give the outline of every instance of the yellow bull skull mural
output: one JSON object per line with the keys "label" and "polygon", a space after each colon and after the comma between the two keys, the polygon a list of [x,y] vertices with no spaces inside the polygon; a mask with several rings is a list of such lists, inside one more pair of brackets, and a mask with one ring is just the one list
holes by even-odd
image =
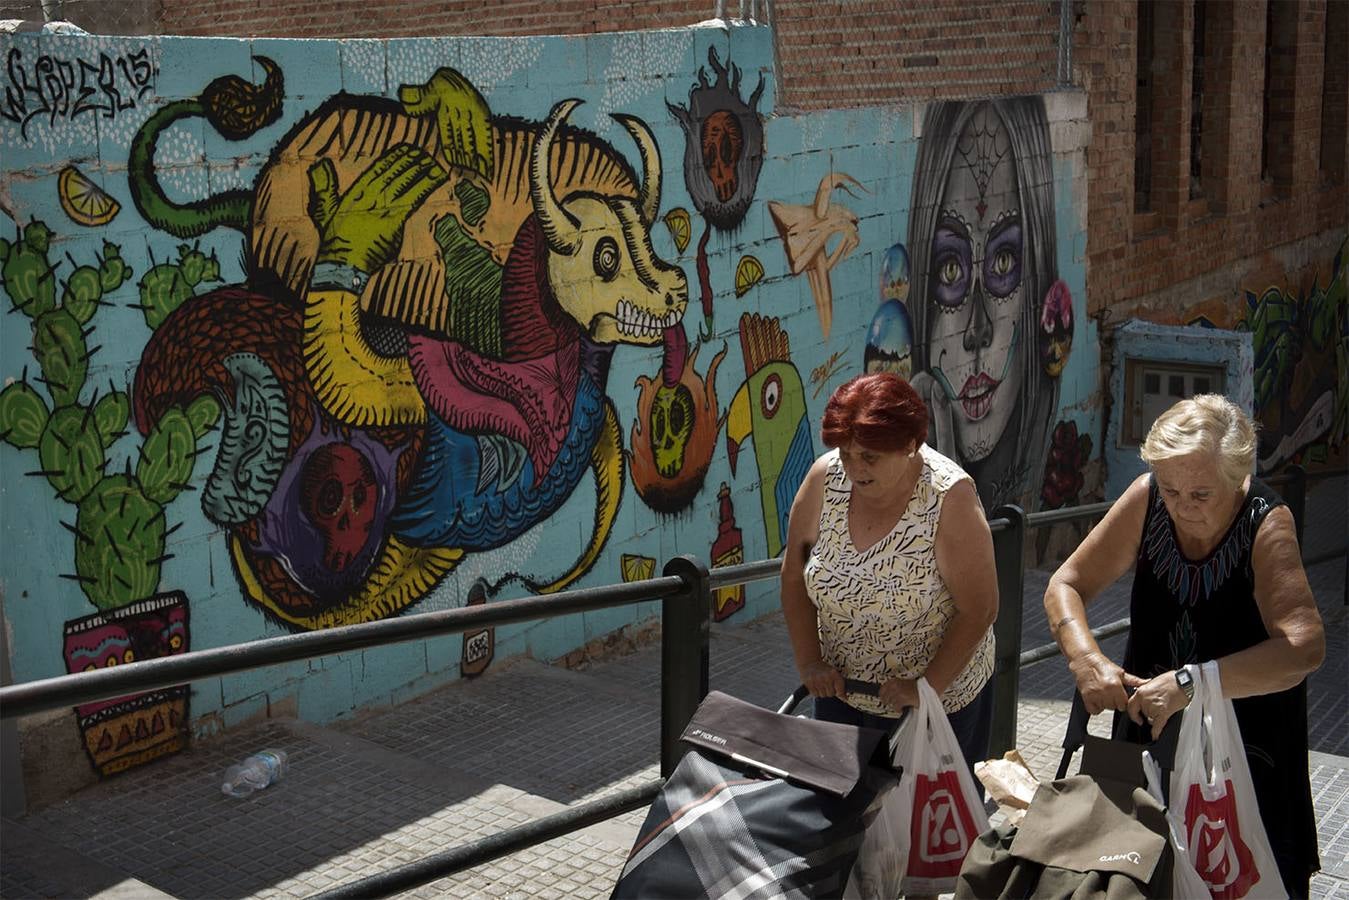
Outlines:
{"label": "yellow bull skull mural", "polygon": [[248,205],[205,219],[205,201],[178,205],[164,198],[153,173],[154,141],[175,115],[223,116],[204,102],[152,117],[138,138],[132,191],[148,221],[176,235],[224,224],[247,230],[249,285],[190,299],[166,316],[143,353],[134,397],[137,425],[144,431],[169,409],[208,393],[219,399],[225,421],[205,514],[228,529],[233,559],[246,595],[289,624],[310,628],[374,619],[412,604],[457,565],[464,553],[502,547],[556,511],[590,470],[597,486],[593,533],[575,561],[554,578],[517,577],[537,592],[561,589],[593,566],[615,520],[623,480],[622,436],[604,386],[617,344],[664,345],[667,366],[678,372],[688,352],[682,324],[688,293],[683,271],[658,258],[649,241],[661,194],[660,156],[649,129],[636,117],[613,116],[635,141],[642,168],[640,179],[612,146],[566,123],[580,100],[558,102],[543,123],[493,116],[479,92],[457,72],[442,68],[427,84],[401,87],[398,101],[337,95],[300,122],[276,147]]}

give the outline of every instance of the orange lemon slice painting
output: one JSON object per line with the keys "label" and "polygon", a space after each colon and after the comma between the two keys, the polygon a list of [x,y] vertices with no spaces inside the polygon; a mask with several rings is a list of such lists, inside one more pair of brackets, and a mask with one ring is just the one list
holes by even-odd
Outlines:
{"label": "orange lemon slice painting", "polygon": [[61,205],[68,216],[78,224],[91,227],[103,225],[112,220],[120,210],[121,205],[73,165],[68,165],[59,173],[58,188]]}

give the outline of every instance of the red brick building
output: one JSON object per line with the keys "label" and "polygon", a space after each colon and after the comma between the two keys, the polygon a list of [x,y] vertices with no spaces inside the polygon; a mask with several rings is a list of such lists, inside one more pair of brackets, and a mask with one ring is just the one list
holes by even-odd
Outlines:
{"label": "red brick building", "polygon": [[[1324,0],[1027,0],[930,0],[908,5],[886,0],[757,0],[505,0],[489,5],[473,0],[332,0],[319,6],[305,0],[143,0],[111,8],[85,0],[64,0],[60,14],[93,30],[108,32],[317,38],[430,36],[440,34],[529,35],[685,27],[718,15],[755,14],[775,27],[780,109],[810,109],[1027,93],[1074,86],[1087,92],[1089,125],[1088,308],[1107,325],[1137,313],[1181,321],[1205,304],[1221,306],[1262,281],[1297,282],[1341,244],[1349,206],[1344,179],[1349,151],[1349,64],[1342,50],[1349,38],[1349,4]],[[42,18],[38,0],[3,0],[3,14]]]}

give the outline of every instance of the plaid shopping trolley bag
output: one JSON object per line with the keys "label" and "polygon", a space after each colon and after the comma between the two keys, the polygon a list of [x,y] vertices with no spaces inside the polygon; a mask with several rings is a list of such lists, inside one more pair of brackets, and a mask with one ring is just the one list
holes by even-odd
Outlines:
{"label": "plaid shopping trolley bag", "polygon": [[786,714],[806,695],[802,688],[776,713],[714,691],[706,697],[680,738],[691,747],[649,810],[612,896],[645,900],[700,897],[789,898],[897,896],[907,854],[909,822],[897,817],[899,776],[893,765],[888,737],[883,731],[818,721]]}

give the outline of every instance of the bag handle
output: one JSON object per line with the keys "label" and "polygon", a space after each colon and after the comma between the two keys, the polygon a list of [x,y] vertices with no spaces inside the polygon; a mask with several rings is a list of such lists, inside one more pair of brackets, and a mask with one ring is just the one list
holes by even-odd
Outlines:
{"label": "bag handle", "polygon": [[[1079,690],[1074,690],[1069,720],[1061,746],[1064,750],[1055,778],[1060,779],[1065,777],[1072,757],[1084,744],[1088,735],[1088,723],[1091,718]],[[1183,716],[1178,713],[1171,716],[1159,737],[1143,745],[1162,768],[1168,770],[1174,768],[1175,753],[1179,736],[1180,724]],[[1112,724],[1111,740],[1123,740],[1128,720],[1127,714],[1117,713]]]}
{"label": "bag handle", "polygon": [[[776,711],[781,714],[791,714],[809,695],[809,691],[805,685],[799,685],[794,691],[780,706]],[[854,679],[845,679],[845,691],[849,693],[855,693],[875,696],[879,696],[879,685]]]}

